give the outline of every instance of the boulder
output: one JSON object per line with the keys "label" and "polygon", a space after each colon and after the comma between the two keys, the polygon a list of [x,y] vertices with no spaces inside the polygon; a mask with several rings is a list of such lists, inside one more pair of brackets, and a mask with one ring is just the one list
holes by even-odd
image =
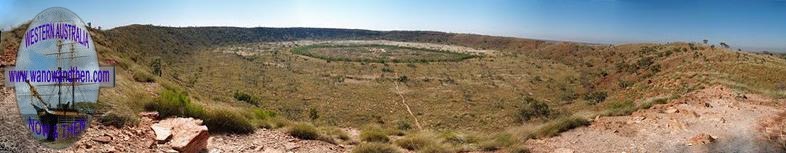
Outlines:
{"label": "boulder", "polygon": [[208,128],[202,124],[202,120],[190,118],[171,118],[162,120],[158,123],[151,125],[151,128],[155,129],[159,129],[161,133],[160,138],[157,131],[156,138],[158,141],[161,137],[166,142],[166,129],[170,129],[171,137],[167,143],[174,149],[180,152],[185,152],[190,153],[195,152],[199,152],[206,149],[209,137]]}

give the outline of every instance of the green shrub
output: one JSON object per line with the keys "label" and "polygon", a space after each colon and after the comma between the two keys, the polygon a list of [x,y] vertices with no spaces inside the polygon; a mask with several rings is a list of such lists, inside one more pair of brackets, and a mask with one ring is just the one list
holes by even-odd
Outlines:
{"label": "green shrub", "polygon": [[477,137],[472,135],[461,133],[449,131],[447,132],[443,132],[440,136],[444,141],[445,142],[456,145],[460,145],[467,144],[476,143],[479,141]]}
{"label": "green shrub", "polygon": [[311,119],[311,121],[314,121],[320,117],[319,114],[319,112],[315,109],[317,108],[309,108],[308,113],[309,111],[309,119]]}
{"label": "green shrub", "polygon": [[286,119],[280,118],[273,118],[271,121],[273,128],[280,128],[290,126],[294,124],[293,122]]}
{"label": "green shrub", "polygon": [[653,74],[656,73],[660,72],[661,70],[661,66],[658,64],[654,64],[653,66],[652,64],[649,68],[649,69]]}
{"label": "green shrub", "polygon": [[548,105],[542,102],[536,100],[530,97],[525,97],[523,101],[523,103],[520,107],[517,112],[517,117],[521,122],[525,122],[530,120],[530,119],[538,117],[539,118],[543,118],[548,117],[548,116],[551,112],[551,110]]}
{"label": "green shrub", "polygon": [[405,75],[400,75],[402,76],[398,76],[400,77],[396,79],[398,82],[408,82],[409,80],[409,78]]}
{"label": "green shrub", "polygon": [[351,139],[348,133],[344,131],[339,128],[333,127],[320,127],[320,131],[323,131],[326,136],[330,138],[333,138],[338,139],[343,141],[347,141]]}
{"label": "green shrub", "polygon": [[436,139],[432,137],[428,137],[422,134],[411,134],[395,141],[395,145],[396,144],[401,147],[410,150],[419,150],[431,145],[435,145],[437,144],[434,139]]}
{"label": "green shrub", "polygon": [[151,64],[151,68],[154,75],[159,76],[161,76],[161,58],[157,57],[156,57]]}
{"label": "green shrub", "polygon": [[541,138],[546,137],[550,137],[555,136],[562,132],[575,128],[588,125],[591,123],[589,121],[583,118],[574,116],[569,116],[571,117],[566,117],[560,118],[556,120],[546,124],[537,129],[533,134],[532,132],[532,136]]}
{"label": "green shrub", "polygon": [[516,143],[516,139],[510,134],[504,133],[499,133],[501,134],[497,134],[492,137],[488,138],[484,141],[479,144],[480,149],[484,150],[485,151],[493,151],[498,150]]}
{"label": "green shrub", "polygon": [[302,139],[310,140],[314,140],[320,137],[319,132],[316,127],[310,124],[306,123],[300,123],[292,126],[289,130],[289,134],[294,137]]}
{"label": "green shrub", "polygon": [[362,129],[360,136],[361,140],[368,142],[380,142],[385,143],[389,142],[389,139],[385,131],[384,132],[381,128],[375,127],[369,127],[363,130]]}
{"label": "green shrub", "polygon": [[238,91],[235,91],[233,94],[233,96],[236,100],[245,102],[255,106],[259,106],[261,104],[259,98],[254,96],[252,96],[246,93]]}
{"label": "green shrub", "polygon": [[604,101],[607,97],[608,96],[606,92],[604,91],[594,91],[592,92],[591,92],[586,95],[585,95],[584,99],[587,100],[588,103],[593,105]]}
{"label": "green shrub", "polygon": [[606,113],[603,115],[616,116],[621,116],[628,115],[637,110],[637,107],[634,105],[636,104],[631,101],[623,101],[619,102],[611,103],[608,107]]}
{"label": "green shrub", "polygon": [[654,62],[654,61],[652,57],[645,57],[643,58],[642,58],[637,61],[637,65],[639,69],[641,69],[646,68],[655,63]]}
{"label": "green shrub", "polygon": [[145,109],[158,111],[161,117],[177,116],[186,117],[192,117],[202,119],[204,123],[209,129],[211,132],[224,133],[248,133],[253,132],[256,126],[247,118],[236,111],[223,108],[214,108],[207,110],[198,104],[192,103],[188,96],[188,94],[183,91],[169,88],[162,89],[162,91],[156,103],[149,103],[145,105]]}
{"label": "green shrub", "polygon": [[382,72],[394,72],[392,68],[388,67],[383,67],[382,70]]}
{"label": "green shrub", "polygon": [[258,108],[252,108],[251,110],[253,113],[256,119],[263,120],[268,120],[273,118],[277,116],[277,115],[275,112],[262,109]]}
{"label": "green shrub", "polygon": [[412,129],[412,124],[407,121],[402,120],[398,120],[394,123],[396,124],[396,129],[403,131],[406,131]]}
{"label": "green shrub", "polygon": [[206,124],[211,132],[224,133],[250,133],[254,131],[256,127],[246,118],[238,113],[238,112],[227,109],[219,108],[214,108],[200,118],[204,120],[205,126]]}
{"label": "green shrub", "polygon": [[399,150],[392,146],[387,144],[379,143],[365,143],[357,146],[351,151],[354,153],[399,153]]}
{"label": "green shrub", "polygon": [[184,116],[199,118],[205,115],[205,110],[201,105],[192,103],[187,103],[189,104],[184,105],[183,110],[184,110],[183,115]]}
{"label": "green shrub", "polygon": [[154,110],[158,111],[161,117],[178,116],[200,117],[204,115],[204,111],[202,107],[196,104],[191,103],[190,99],[188,97],[187,93],[180,91],[173,90],[169,89],[163,89],[161,92],[157,103],[152,103],[145,105],[146,109],[150,110]]}
{"label": "green shrub", "polygon": [[572,101],[578,98],[577,94],[571,89],[566,89],[561,92],[560,93],[560,100],[568,102]]}

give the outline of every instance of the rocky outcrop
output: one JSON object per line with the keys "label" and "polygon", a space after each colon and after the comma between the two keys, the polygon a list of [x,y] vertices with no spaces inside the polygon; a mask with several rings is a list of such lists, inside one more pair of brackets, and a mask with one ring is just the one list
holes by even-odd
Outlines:
{"label": "rocky outcrop", "polygon": [[151,127],[155,133],[156,137],[155,139],[160,143],[166,143],[174,149],[180,152],[188,152],[186,153],[198,152],[206,149],[208,141],[209,135],[207,126],[202,125],[202,120],[191,118],[169,118],[162,120],[158,123],[151,125]]}

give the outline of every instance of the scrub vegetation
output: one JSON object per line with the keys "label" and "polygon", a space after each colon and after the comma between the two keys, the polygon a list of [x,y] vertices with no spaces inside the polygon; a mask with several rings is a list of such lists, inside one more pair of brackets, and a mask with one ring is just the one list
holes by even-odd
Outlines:
{"label": "scrub vegetation", "polygon": [[[135,122],[137,112],[148,110],[160,112],[162,116],[182,116],[202,119],[212,132],[251,133],[257,128],[286,129],[293,137],[337,143],[357,144],[352,152],[398,152],[404,150],[424,152],[494,151],[498,150],[526,152],[519,144],[529,139],[550,137],[571,129],[591,124],[593,117],[626,115],[661,104],[680,95],[712,85],[722,84],[740,91],[786,99],[786,59],[784,55],[733,51],[723,48],[713,48],[706,44],[684,42],[661,44],[627,44],[623,45],[589,44],[423,31],[392,31],[386,32],[361,30],[304,28],[253,28],[201,27],[179,28],[144,25],[131,25],[102,31],[91,29],[102,64],[115,64],[117,68],[117,88],[101,89],[99,111],[106,113],[101,122],[120,126]],[[347,41],[385,41],[432,44],[441,48],[402,46],[387,44],[362,44],[348,45],[334,42]],[[3,47],[13,47],[19,36],[14,34],[25,29],[3,32]],[[358,138],[353,138],[336,127],[361,129]],[[461,50],[444,49],[461,47],[491,51],[467,53]]]}

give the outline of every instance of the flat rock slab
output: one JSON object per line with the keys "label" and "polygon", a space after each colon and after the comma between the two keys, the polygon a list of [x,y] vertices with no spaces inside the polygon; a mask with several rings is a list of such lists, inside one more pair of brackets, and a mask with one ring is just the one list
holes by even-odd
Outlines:
{"label": "flat rock slab", "polygon": [[209,137],[208,128],[202,124],[202,120],[190,118],[171,118],[162,120],[158,123],[151,125],[154,130],[158,129],[159,130],[156,134],[156,140],[163,139],[164,142],[169,136],[167,136],[167,129],[171,130],[171,140],[167,142],[174,149],[181,152],[198,152],[202,150],[206,149]]}
{"label": "flat rock slab", "polygon": [[172,133],[171,130],[173,129],[170,127],[164,127],[159,124],[152,124],[151,127],[155,134],[156,135],[155,140],[160,143],[165,143],[167,139],[171,137]]}

